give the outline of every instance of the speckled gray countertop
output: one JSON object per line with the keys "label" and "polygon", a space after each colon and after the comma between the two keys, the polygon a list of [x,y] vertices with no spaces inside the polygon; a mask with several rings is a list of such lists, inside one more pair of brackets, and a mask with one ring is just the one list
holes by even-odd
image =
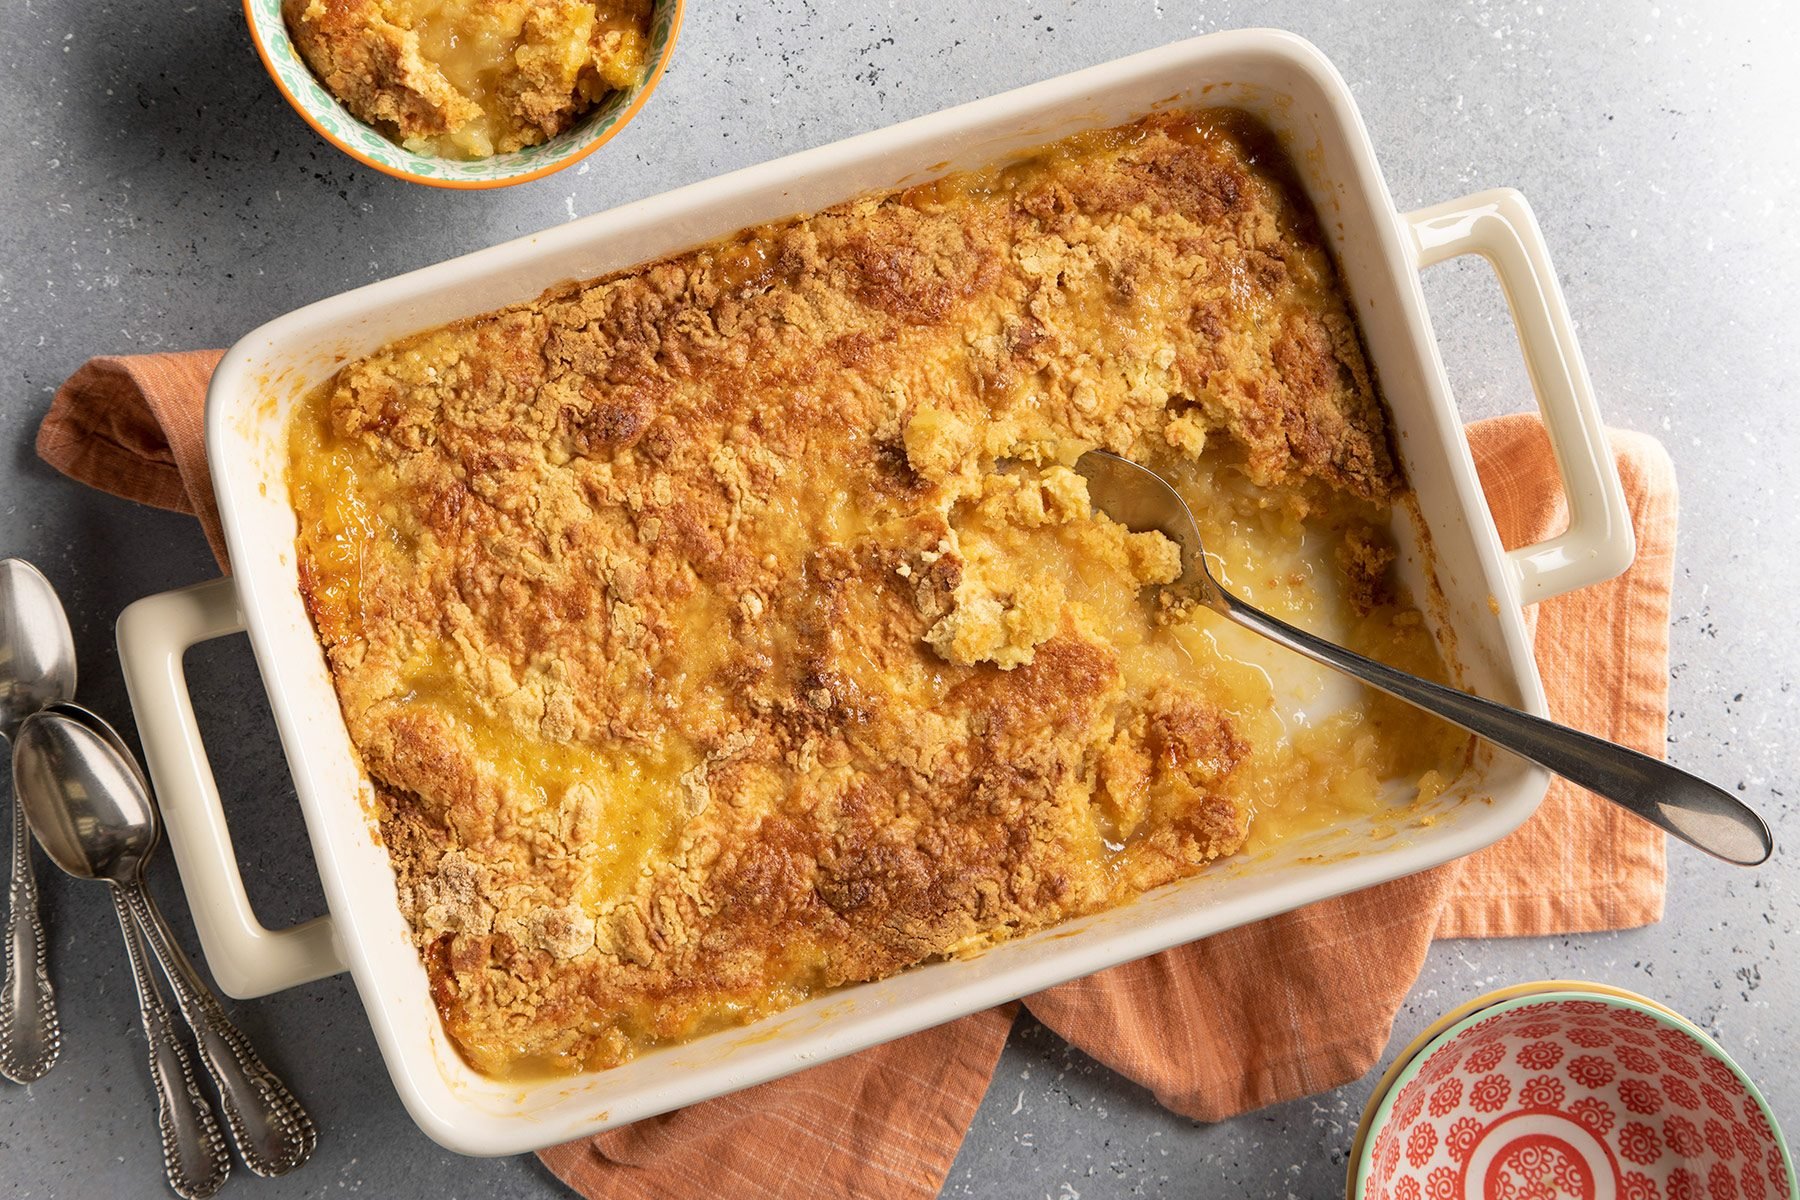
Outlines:
{"label": "speckled gray countertop", "polygon": [[[1800,593],[1800,419],[1797,225],[1800,9],[1764,3],[1271,2],[694,0],[675,65],[642,116],[581,170],[496,194],[446,194],[391,181],[325,147],[283,104],[255,60],[234,0],[144,5],[125,0],[15,0],[0,7],[0,378],[7,447],[0,475],[0,552],[35,560],[63,591],[82,648],[83,698],[106,714],[126,718],[110,627],[126,602],[215,573],[196,525],[69,485],[35,460],[31,435],[55,385],[89,354],[220,345],[301,303],[674,186],[1200,32],[1264,24],[1302,32],[1333,57],[1360,103],[1397,204],[1406,209],[1493,185],[1516,185],[1532,199],[1555,254],[1607,417],[1659,435],[1672,453],[1683,489],[1672,667],[1670,756],[1758,801],[1789,844],[1800,831],[1787,773],[1800,725],[1795,595]],[[1026,1021],[1017,1030],[945,1189],[950,1196],[1331,1196],[1371,1080],[1206,1127],[1166,1114],[1147,1096]],[[1584,976],[1652,993],[1710,1028],[1765,1087],[1779,1117],[1800,1125],[1800,1086],[1787,1049],[1800,1034],[1800,904],[1786,859],[1750,874],[1674,848],[1668,920],[1646,930],[1569,938],[1440,943],[1398,1018],[1390,1054],[1440,1011],[1493,986],[1540,977]],[[0,1084],[0,1193],[22,1197],[157,1196],[158,1153],[131,987],[102,893],[46,874],[46,902],[69,1042],[62,1064],[30,1089]],[[416,1130],[395,1098],[350,985],[340,977],[235,1008],[243,1024],[312,1105],[323,1131],[314,1164],[282,1182],[235,1178],[228,1194],[513,1197],[562,1193],[535,1159],[467,1160],[442,1151]],[[313,915],[323,904],[260,686],[242,638],[201,648],[189,661],[203,727],[214,746],[253,900],[271,925]],[[1499,289],[1481,266],[1432,270],[1425,287],[1461,407],[1470,419],[1528,407],[1528,392]],[[166,854],[154,886],[184,933],[187,916]]]}

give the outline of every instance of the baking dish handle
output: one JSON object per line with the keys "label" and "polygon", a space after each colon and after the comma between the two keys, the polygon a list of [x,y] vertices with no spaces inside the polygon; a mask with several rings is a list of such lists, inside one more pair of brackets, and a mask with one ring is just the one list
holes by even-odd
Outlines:
{"label": "baking dish handle", "polygon": [[275,932],[259,922],[248,900],[220,798],[191,703],[183,661],[186,650],[197,643],[244,630],[235,584],[225,578],[187,588],[147,597],[128,606],[118,620],[117,635],[122,667],[147,763],[205,957],[220,988],[237,999],[256,997],[346,970],[334,940],[331,918],[321,917]]}
{"label": "baking dish handle", "polygon": [[1635,556],[1635,539],[1615,460],[1603,427],[1571,319],[1540,228],[1525,197],[1513,189],[1494,189],[1406,214],[1402,219],[1411,232],[1419,268],[1467,254],[1479,254],[1490,262],[1507,298],[1528,371],[1562,479],[1569,510],[1569,527],[1559,536],[1509,552],[1522,603],[1533,603],[1616,577],[1629,566]]}

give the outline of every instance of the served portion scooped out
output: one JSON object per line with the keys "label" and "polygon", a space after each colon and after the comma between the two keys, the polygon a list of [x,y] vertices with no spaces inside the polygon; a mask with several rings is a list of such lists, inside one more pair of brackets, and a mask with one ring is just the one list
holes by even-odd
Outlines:
{"label": "served portion scooped out", "polygon": [[327,89],[356,116],[411,151],[454,159],[478,159],[539,144],[568,128],[612,92],[632,88],[642,80],[647,59],[652,0],[282,0],[283,15],[296,48]]}
{"label": "served portion scooped out", "polygon": [[1320,679],[1296,658],[1148,586],[1176,577],[1176,547],[1092,512],[1073,458],[1099,445],[1159,468],[1180,483],[1224,583],[1259,606],[1410,671],[1444,675],[1421,614],[1394,579],[1390,511],[1407,496],[1358,334],[1311,216],[1269,136],[1240,113],[1208,109],[1078,136],[1003,166],[841,205],[400,342],[345,367],[293,417],[291,474],[302,584],[445,1024],[475,1068],[496,1075],[606,1068],[652,1046],[750,1020],[820,991],[988,945],[1111,905],[1282,837],[1434,797],[1464,765],[1466,737],[1392,701]]}

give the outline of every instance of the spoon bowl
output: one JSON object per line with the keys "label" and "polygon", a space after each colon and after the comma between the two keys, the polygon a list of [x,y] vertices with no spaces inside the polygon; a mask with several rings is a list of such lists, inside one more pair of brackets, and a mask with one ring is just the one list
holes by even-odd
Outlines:
{"label": "spoon bowl", "polygon": [[47,705],[72,698],[76,687],[76,659],[73,636],[64,610],[48,579],[30,563],[12,558],[0,560],[0,734],[11,740],[26,717]]}
{"label": "spoon bowl", "polygon": [[159,819],[140,778],[107,737],[78,717],[61,711],[44,711],[29,717],[18,731],[14,751],[15,793],[34,834],[52,860],[70,876],[119,883],[136,883],[159,837]]}
{"label": "spoon bowl", "polygon": [[[150,784],[134,753],[114,727],[93,711],[73,701],[57,701],[46,706],[42,711],[64,715],[86,726],[101,737],[112,747],[138,778],[147,794],[150,790]],[[153,811],[153,814],[160,824],[160,814]]]}

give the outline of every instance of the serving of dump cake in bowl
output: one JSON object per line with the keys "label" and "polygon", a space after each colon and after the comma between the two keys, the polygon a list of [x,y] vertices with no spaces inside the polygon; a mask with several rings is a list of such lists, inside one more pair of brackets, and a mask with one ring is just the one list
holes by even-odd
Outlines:
{"label": "serving of dump cake in bowl", "polygon": [[857,200],[393,344],[346,366],[294,414],[290,447],[301,581],[445,1026],[474,1068],[504,1076],[610,1067],[649,1047],[750,1020],[831,987],[883,977],[1108,907],[1286,834],[1434,795],[1464,764],[1466,738],[1389,700],[1269,667],[1265,651],[1212,615],[1153,599],[1179,567],[1175,545],[1094,514],[1070,462],[1094,445],[1155,465],[1183,489],[1223,583],[1266,610],[1414,672],[1445,674],[1416,602],[1393,578],[1389,511],[1409,501],[1380,399],[1324,244],[1271,139],[1238,112],[1206,109],[1084,134],[1002,167]]}
{"label": "serving of dump cake in bowl", "polygon": [[453,158],[479,158],[542,143],[567,127],[610,92],[630,88],[643,78],[648,47],[651,0],[321,0],[283,0],[284,17],[298,49],[329,90],[356,115],[412,150]]}
{"label": "serving of dump cake in bowl", "polygon": [[583,159],[624,128],[643,106],[669,63],[681,24],[683,0],[243,0],[257,52],[283,96],[310,126],[345,153],[387,174],[436,187],[471,189],[505,186],[543,177]]}

